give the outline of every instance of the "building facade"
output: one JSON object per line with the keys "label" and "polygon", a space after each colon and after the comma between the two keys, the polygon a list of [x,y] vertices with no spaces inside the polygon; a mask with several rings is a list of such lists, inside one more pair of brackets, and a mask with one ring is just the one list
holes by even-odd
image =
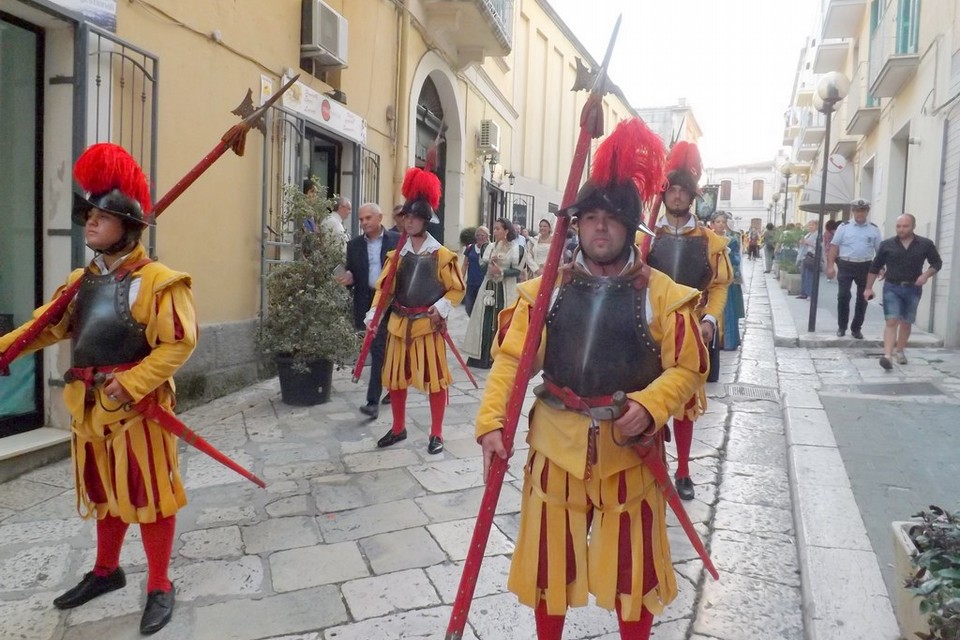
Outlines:
{"label": "building facade", "polygon": [[[823,0],[818,28],[811,38],[813,82],[829,70],[843,73],[850,81],[849,94],[838,105],[833,117],[829,150],[820,142],[812,153],[813,171],[817,174],[825,156],[839,154],[853,165],[855,195],[872,201],[871,220],[881,228],[885,237],[893,236],[896,217],[905,212],[917,216],[917,233],[934,239],[944,259],[944,268],[925,289],[916,324],[942,337],[948,346],[960,346],[960,288],[952,285],[960,280],[960,242],[956,230],[960,183],[960,1],[924,2],[917,0]],[[794,136],[791,150],[795,157],[805,148]],[[800,106],[800,93],[795,91],[793,108]]]}
{"label": "building facade", "polygon": [[[123,145],[142,163],[158,199],[210,150],[238,117],[232,114],[249,90],[255,106],[298,73],[298,81],[268,113],[263,132],[251,131],[243,158],[228,152],[167,210],[147,244],[171,267],[191,273],[202,328],[199,349],[177,379],[184,397],[211,398],[254,381],[258,376],[257,326],[264,304],[263,281],[272,264],[286,259],[291,231],[283,227],[280,207],[282,187],[314,175],[330,194],[379,203],[387,214],[401,201],[400,186],[406,168],[423,162],[428,147],[442,130],[438,172],[444,185],[440,227],[432,229],[446,245],[456,249],[460,230],[505,214],[532,227],[559,207],[586,93],[572,93],[578,58],[589,68],[597,64],[545,0],[282,0],[266,3],[200,3],[189,0],[0,0],[0,110],[7,115],[0,124],[6,151],[0,155],[0,195],[5,233],[0,235],[0,329],[17,326],[61,284],[68,272],[90,260],[81,235],[70,223],[73,160],[91,143],[108,140]],[[59,376],[69,365],[66,347],[19,361],[13,378],[0,379],[0,440],[46,425],[55,428],[54,439],[64,440],[68,421],[59,401]],[[610,94],[603,100],[607,131],[634,112],[620,94]]]}
{"label": "building facade", "polygon": [[772,162],[768,161],[727,167],[705,167],[702,183],[717,187],[717,209],[728,212],[733,216],[733,228],[742,231],[752,226],[769,223],[782,224],[771,205],[775,193],[780,193],[780,176],[776,165]]}

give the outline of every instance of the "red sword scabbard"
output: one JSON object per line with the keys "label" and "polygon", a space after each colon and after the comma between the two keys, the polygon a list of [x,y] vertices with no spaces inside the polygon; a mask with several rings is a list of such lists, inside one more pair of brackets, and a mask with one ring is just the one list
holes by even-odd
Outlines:
{"label": "red sword scabbard", "polygon": [[133,407],[145,418],[155,423],[165,430],[173,434],[190,445],[262,488],[266,488],[266,483],[261,479],[235,462],[216,448],[184,423],[169,410],[157,403],[155,397],[151,395],[146,397]]}

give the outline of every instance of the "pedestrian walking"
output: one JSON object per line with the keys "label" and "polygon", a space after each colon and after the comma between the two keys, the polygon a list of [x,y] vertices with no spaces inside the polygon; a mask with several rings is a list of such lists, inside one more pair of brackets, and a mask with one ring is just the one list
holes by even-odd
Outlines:
{"label": "pedestrian walking", "polygon": [[[699,189],[698,184],[702,169],[697,145],[680,141],[672,148],[667,161],[667,187],[662,196],[666,214],[658,225],[648,260],[649,266],[664,272],[677,282],[701,290],[701,297],[697,309],[698,322],[697,328],[711,352],[710,357],[716,358],[718,349],[718,318],[722,317],[727,298],[727,288],[733,278],[733,270],[728,256],[727,239],[716,235],[700,223],[690,208]],[[689,399],[682,409],[675,414],[673,423],[678,457],[675,476],[677,491],[684,500],[694,499],[695,491],[689,469],[689,459],[695,419],[704,412],[706,405],[706,387],[702,386]]]}
{"label": "pedestrian walking", "polygon": [[[896,219],[896,236],[882,241],[875,257],[870,266],[863,298],[866,302],[874,297],[873,286],[878,277],[884,277],[883,302],[885,320],[884,337],[884,354],[880,359],[880,365],[887,371],[892,369],[891,359],[902,365],[908,363],[904,351],[912,329],[922,292],[922,288],[930,278],[942,268],[942,260],[933,241],[914,233],[916,220],[912,214],[903,214]],[[930,266],[924,271],[923,267],[926,262]]]}
{"label": "pedestrian walking", "polygon": [[463,273],[466,285],[466,293],[464,299],[464,304],[467,315],[471,315],[486,273],[486,265],[481,263],[483,253],[489,243],[490,234],[487,227],[480,225],[475,232],[475,242],[466,246],[463,253],[464,258]]}
{"label": "pedestrian walking", "polygon": [[505,218],[499,218],[494,225],[494,242],[487,245],[480,263],[487,268],[478,294],[480,305],[476,314],[472,314],[469,321],[463,346],[463,353],[468,356],[467,365],[478,368],[489,369],[493,363],[490,351],[498,325],[498,315],[505,308],[512,305],[517,297],[517,285],[523,262],[523,245],[515,243],[514,228]]}
{"label": "pedestrian walking", "polygon": [[[702,382],[707,364],[695,310],[698,292],[645,265],[633,241],[644,201],[652,198],[662,179],[663,144],[636,118],[621,124],[596,150],[593,173],[565,214],[579,217],[579,247],[571,264],[563,267],[553,287],[553,303],[538,350],[545,383],[537,387],[527,440],[530,446],[524,470],[520,525],[507,586],[523,604],[533,608],[538,640],[561,640],[567,608],[586,606],[591,592],[599,606],[617,612],[621,639],[647,640],[654,619],[676,596],[677,588],[666,530],[665,501],[636,447],[662,447],[665,423]],[[476,432],[483,451],[485,478],[494,457],[507,458],[501,434],[508,396],[514,383],[540,278],[521,284],[518,302],[503,313],[506,322],[478,415]],[[622,407],[612,397],[619,391],[627,394]],[[630,146],[642,138],[645,149]]]}
{"label": "pedestrian walking", "polygon": [[[854,221],[841,222],[833,236],[827,258],[827,277],[831,279],[836,277],[839,285],[838,298],[838,337],[844,337],[849,322],[851,336],[856,339],[864,339],[861,330],[865,316],[867,301],[864,295],[869,269],[882,240],[880,232],[876,225],[868,221],[870,203],[862,198],[852,201],[850,206]],[[857,289],[853,319],[849,319],[851,288],[855,282]]]}
{"label": "pedestrian walking", "polygon": [[[358,209],[358,221],[363,233],[347,242],[345,271],[336,276],[338,283],[351,289],[353,297],[354,326],[361,331],[365,329],[365,316],[372,303],[377,281],[386,261],[387,252],[395,249],[399,238],[398,234],[384,229],[382,211],[376,203],[365,203]],[[387,332],[386,327],[390,314],[386,312],[371,346],[371,367],[365,405],[359,408],[360,412],[372,419],[378,417]]]}
{"label": "pedestrian walking", "polygon": [[439,454],[443,449],[442,425],[447,398],[447,387],[453,382],[447,363],[445,338],[447,317],[464,296],[465,288],[455,253],[441,245],[426,229],[428,222],[439,223],[435,211],[439,204],[441,189],[439,178],[429,171],[411,167],[403,182],[406,242],[400,249],[395,276],[391,276],[390,290],[384,290],[384,283],[390,273],[392,251],[386,258],[388,263],[378,279],[373,303],[365,319],[368,331],[377,331],[370,324],[383,295],[392,297],[391,316],[387,324],[387,345],[382,380],[389,392],[393,418],[391,430],[378,440],[377,447],[384,448],[406,439],[405,416],[408,389],[411,385],[428,394],[431,414],[431,425],[428,447],[429,454]]}
{"label": "pedestrian walking", "polygon": [[[95,256],[85,269],[75,270],[53,298],[81,277],[80,290],[59,321],[45,328],[24,350],[25,354],[66,339],[71,340],[71,367],[65,376],[64,401],[71,416],[73,465],[77,494],[77,509],[82,518],[96,518],[96,561],[78,584],[54,600],[57,609],[70,609],[127,585],[119,557],[128,526],[138,523],[147,559],[146,603],[140,622],[140,633],[156,633],[172,619],[176,591],[168,576],[177,512],[187,501],[180,475],[177,437],[140,413],[146,401],[170,413],[175,403],[172,375],[187,361],[197,342],[197,325],[189,277],[150,259],[140,240],[143,230],[152,225],[148,216],[151,205],[146,177],[136,162],[122,147],[104,142],[88,148],[75,163],[74,175],[85,195],[74,194],[73,223],[83,227],[84,240]],[[32,321],[0,338],[0,352],[4,351],[30,326]]]}
{"label": "pedestrian walking", "polygon": [[329,235],[339,243],[341,252],[345,255],[346,249],[346,245],[349,239],[349,234],[344,225],[345,222],[352,212],[352,206],[350,200],[341,196],[336,198],[333,210],[319,223],[319,231]]}
{"label": "pedestrian walking", "polygon": [[777,242],[777,233],[772,223],[767,223],[766,227],[762,234],[761,239],[763,245],[764,259],[764,273],[771,273]]}
{"label": "pedestrian walking", "polygon": [[820,267],[816,260],[816,251],[818,231],[818,221],[812,220],[807,222],[805,236],[799,241],[797,259],[797,264],[801,274],[801,292],[797,297],[801,299],[807,299],[812,295],[814,279],[819,277]]}

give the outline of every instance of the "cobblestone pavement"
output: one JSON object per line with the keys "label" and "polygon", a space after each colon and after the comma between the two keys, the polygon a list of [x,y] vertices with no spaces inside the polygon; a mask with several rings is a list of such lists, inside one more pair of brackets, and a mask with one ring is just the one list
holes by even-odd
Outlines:
{"label": "cobblestone pavement", "polygon": [[[361,640],[399,638],[443,638],[481,495],[481,464],[472,426],[480,396],[457,370],[445,424],[446,450],[439,457],[426,454],[430,410],[425,395],[410,393],[407,441],[383,451],[374,443],[389,427],[389,410],[368,422],[357,411],[365,392],[340,371],[330,403],[305,409],[281,404],[275,378],[185,413],[183,419],[222,450],[269,482],[263,491],[190,448],[183,451],[183,468],[190,504],[179,513],[172,569],[178,600],[174,620],[156,638],[187,639]],[[784,419],[777,388],[804,389],[812,370],[795,359],[777,369],[769,301],[761,269],[745,262],[748,313],[742,350],[721,355],[721,383],[709,385],[710,409],[696,424],[692,470],[698,496],[687,509],[712,551],[722,580],[711,580],[672,516],[670,535],[680,586],[679,597],[658,620],[653,636],[659,640],[800,640],[804,638],[798,558],[791,507]],[[144,597],[145,558],[136,527],[131,528],[121,559],[130,584],[68,613],[56,611],[50,602],[94,564],[94,526],[76,517],[71,466],[64,460],[0,485],[0,638],[46,640],[135,637]],[[502,495],[464,638],[487,640],[535,638],[533,616],[505,590],[510,554],[518,525],[520,473],[525,452],[520,444]],[[618,639],[614,615],[594,607],[570,611],[565,638]],[[450,333],[462,336],[466,322],[458,309]]]}

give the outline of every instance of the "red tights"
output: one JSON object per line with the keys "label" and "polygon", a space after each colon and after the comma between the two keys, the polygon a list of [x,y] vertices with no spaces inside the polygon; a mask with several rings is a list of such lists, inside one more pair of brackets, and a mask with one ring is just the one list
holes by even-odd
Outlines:
{"label": "red tights", "polygon": [[[168,572],[175,530],[175,515],[159,519],[153,523],[140,523],[142,539],[148,562],[148,571],[147,592],[159,591],[169,591],[171,587]],[[103,577],[115,571],[119,565],[120,554],[125,535],[129,525],[117,517],[108,515],[97,521],[97,557],[94,569],[95,575]]]}
{"label": "red tights", "polygon": [[[429,399],[431,414],[431,425],[430,436],[442,437],[442,425],[447,399],[447,393],[445,389],[429,394]],[[408,389],[390,389],[390,394],[393,419],[392,432],[398,434],[405,430],[405,412]]]}
{"label": "red tights", "polygon": [[[547,615],[546,610],[546,603],[542,599],[535,611],[535,617],[538,640],[561,640],[566,615]],[[623,620],[621,616],[619,601],[617,601],[617,612],[621,640],[649,640],[654,617],[651,612],[645,608],[642,611],[640,620],[629,622]]]}
{"label": "red tights", "polygon": [[677,452],[677,468],[675,476],[679,478],[690,477],[689,464],[693,433],[694,424],[692,420],[680,419],[674,418],[674,434],[676,442]]}

